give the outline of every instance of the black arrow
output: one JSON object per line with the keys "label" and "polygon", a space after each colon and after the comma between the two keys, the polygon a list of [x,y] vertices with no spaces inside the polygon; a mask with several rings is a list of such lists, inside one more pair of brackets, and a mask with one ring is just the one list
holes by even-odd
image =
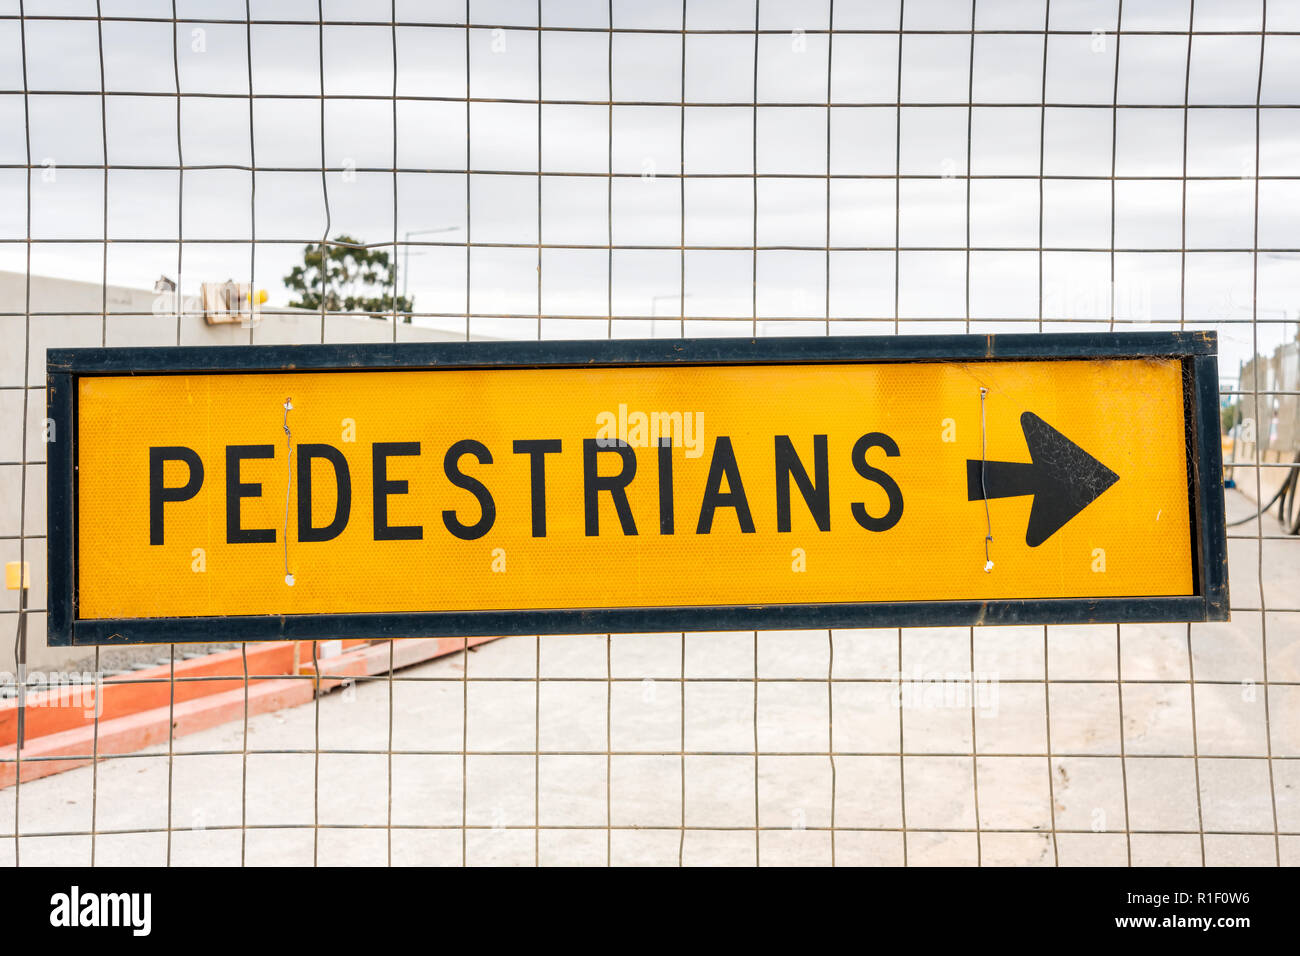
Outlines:
{"label": "black arrow", "polygon": [[968,501],[1034,495],[1026,536],[1027,546],[1038,547],[1116,482],[1120,477],[1033,413],[1024,411],[1020,419],[1032,463],[968,460]]}

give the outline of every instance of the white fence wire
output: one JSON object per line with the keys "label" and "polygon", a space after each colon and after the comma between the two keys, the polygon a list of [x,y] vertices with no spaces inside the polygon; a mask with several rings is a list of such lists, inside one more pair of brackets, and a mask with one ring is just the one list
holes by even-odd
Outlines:
{"label": "white fence wire", "polygon": [[[166,740],[100,747],[113,715],[90,714],[89,749],[31,754],[0,738],[0,861],[7,863],[641,863],[1296,864],[1300,853],[1300,540],[1259,509],[1294,470],[1295,339],[1300,326],[1300,3],[1260,2],[776,2],[227,3],[21,2],[0,4],[0,265],[14,280],[0,286],[1,551],[33,566],[29,607],[8,591],[0,617],[52,671],[65,663],[44,650],[44,349],[49,346],[447,339],[1169,329],[1218,329],[1230,474],[1231,624],[508,637],[403,668],[401,642],[386,647],[387,665],[294,708],[262,711],[249,702],[263,680],[330,681],[325,645],[293,676],[260,672],[242,647],[229,720],[191,734],[177,714],[210,677],[184,676],[185,646],[160,649],[168,673],[133,680],[166,688]],[[381,307],[266,311],[262,325],[208,327],[194,301],[199,281],[233,279],[287,300],[282,280],[311,242],[387,252]],[[158,662],[96,653],[79,666],[97,676]],[[22,767],[76,758],[83,766],[29,778]],[[177,290],[136,295],[165,273]]]}

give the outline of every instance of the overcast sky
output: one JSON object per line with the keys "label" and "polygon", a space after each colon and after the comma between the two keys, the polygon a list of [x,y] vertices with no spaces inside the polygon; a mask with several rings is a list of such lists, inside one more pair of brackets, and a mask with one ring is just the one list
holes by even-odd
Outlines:
{"label": "overcast sky", "polygon": [[[178,17],[241,22],[179,23],[175,61],[170,2],[100,0],[105,21],[40,17],[95,17],[94,0],[27,1],[22,29],[16,0],[0,0],[0,240],[26,240],[26,156],[32,157],[32,272],[102,282],[107,218],[107,282],[140,287],[178,271],[177,235],[186,239],[181,267],[187,292],[203,280],[253,277],[277,305],[290,300],[280,281],[308,243],[328,231],[372,242],[415,241],[404,278],[419,312],[464,314],[467,290],[476,333],[533,337],[537,316],[674,316],[726,318],[888,320],[834,323],[833,332],[915,330],[1034,329],[1041,298],[1044,318],[1110,320],[1112,266],[1118,322],[1223,320],[1225,374],[1250,353],[1254,233],[1258,229],[1259,317],[1292,321],[1258,326],[1261,351],[1295,335],[1300,292],[1300,111],[1300,53],[1300,35],[1268,35],[1260,68],[1260,2],[1197,0],[1189,66],[1187,0],[1126,0],[1118,45],[1115,2],[1054,0],[1050,35],[1044,47],[1042,2],[978,0],[974,27],[997,34],[910,33],[898,39],[898,3],[835,2],[835,29],[833,43],[824,33],[829,3],[762,0],[755,66],[754,2],[687,2],[686,27],[697,32],[681,38],[681,3],[613,2],[613,35],[606,2],[543,2],[543,26],[596,28],[538,33],[536,4],[470,0],[468,38],[465,3],[396,3],[396,31],[386,2],[323,2],[325,21],[384,21],[385,25],[326,25],[313,2],[251,2],[251,32],[243,2],[176,2]],[[908,0],[902,22],[906,31],[970,30],[971,3]],[[605,336],[604,321],[554,319],[543,326],[548,337]],[[1300,31],[1300,2],[1269,2],[1268,31]],[[749,334],[749,322],[689,322],[688,334]],[[0,242],[0,269],[25,269],[25,242]],[[763,332],[824,334],[820,322],[766,321]],[[651,334],[650,321],[617,322],[616,335]],[[678,335],[678,323],[660,319],[654,333]],[[463,317],[420,320],[463,329]]]}

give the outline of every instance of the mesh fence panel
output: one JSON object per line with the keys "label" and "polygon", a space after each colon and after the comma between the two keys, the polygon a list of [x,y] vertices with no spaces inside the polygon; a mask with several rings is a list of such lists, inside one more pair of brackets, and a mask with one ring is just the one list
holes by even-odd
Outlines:
{"label": "mesh fence panel", "polygon": [[[1300,187],[1300,4],[1179,2],[625,3],[16,3],[2,9],[0,266],[18,277],[1,300],[4,556],[34,565],[29,608],[8,591],[0,619],[43,646],[44,350],[47,346],[449,338],[544,338],[1168,329],[1218,329],[1233,490],[1229,490],[1231,624],[959,628],[502,638],[404,668],[398,641],[377,675],[331,674],[325,644],[292,676],[260,672],[243,646],[226,723],[177,734],[201,677],[184,676],[185,646],[158,648],[166,675],[115,679],[166,688],[167,738],[100,760],[111,716],[94,713],[88,752],[43,756],[0,749],[17,782],[0,791],[0,861],[8,863],[651,863],[1288,864],[1300,855],[1300,641],[1296,537],[1258,509],[1296,467],[1278,432],[1300,386],[1280,369],[1297,329]],[[285,322],[209,330],[191,301],[199,280],[230,278],[273,289],[309,242],[389,252],[387,308],[274,310]],[[250,707],[259,682],[344,683],[285,711]],[[29,781],[21,765],[77,756],[89,764]],[[120,290],[175,272],[148,309]],[[70,307],[43,277],[94,283]],[[87,668],[100,675],[120,668],[97,649]]]}

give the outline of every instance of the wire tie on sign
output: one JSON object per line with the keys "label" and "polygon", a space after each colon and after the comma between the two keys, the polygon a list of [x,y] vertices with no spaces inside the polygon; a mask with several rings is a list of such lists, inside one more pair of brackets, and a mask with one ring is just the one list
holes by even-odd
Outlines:
{"label": "wire tie on sign", "polygon": [[284,411],[283,428],[286,438],[286,476],[287,474],[284,526],[284,556],[285,584],[291,587],[295,585],[294,576],[289,570],[288,547],[288,528],[290,493],[292,484],[291,434],[287,419],[289,410],[293,409],[291,398],[287,397],[283,405]]}
{"label": "wire tie on sign", "polygon": [[991,573],[994,565],[990,555],[990,544],[993,540],[991,525],[991,520],[986,483],[987,443],[985,403],[988,391],[987,387],[980,386],[981,414],[981,454],[980,471],[981,489],[986,515],[986,535],[984,540],[985,562],[983,569],[985,573]]}

